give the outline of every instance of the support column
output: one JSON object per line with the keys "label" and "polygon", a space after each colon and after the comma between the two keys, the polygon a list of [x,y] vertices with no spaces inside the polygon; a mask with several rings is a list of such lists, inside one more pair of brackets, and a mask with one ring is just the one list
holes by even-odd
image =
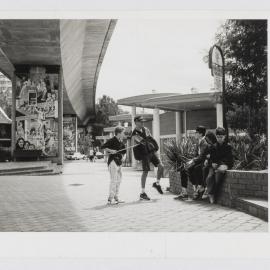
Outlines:
{"label": "support column", "polygon": [[215,108],[216,106],[216,115],[217,123],[217,127],[223,127],[223,107],[222,103],[216,103]]}
{"label": "support column", "polygon": [[[159,108],[154,108],[153,111],[153,136],[154,138],[157,142],[159,146],[160,149],[160,123]],[[159,150],[158,152],[160,152]]]}
{"label": "support column", "polygon": [[182,112],[178,111],[176,112],[175,113],[175,117],[176,123],[175,121],[176,133],[176,141],[180,141],[182,133],[182,129],[181,124],[182,124],[181,117],[181,113]]}
{"label": "support column", "polygon": [[12,158],[14,157],[14,153],[16,142],[16,79],[15,72],[13,73],[12,82],[12,108],[11,117],[12,121],[11,130],[11,152]]}
{"label": "support column", "polygon": [[183,113],[183,123],[184,131],[184,135],[187,139],[187,112],[186,109]]}
{"label": "support column", "polygon": [[[131,113],[131,119],[132,131],[134,130],[135,126],[134,119],[136,116],[136,106],[132,106]],[[135,168],[136,168],[137,164],[137,162],[134,156],[133,151],[132,149],[131,151],[132,167]],[[132,137],[131,142],[131,144],[134,145],[134,141]]]}
{"label": "support column", "polygon": [[63,79],[63,74],[62,67],[60,67],[59,78],[59,82],[58,101],[58,162],[56,162],[60,165],[64,164],[63,163],[63,88],[64,84]]}
{"label": "support column", "polygon": [[77,115],[75,118],[75,152],[78,152],[78,126]]}

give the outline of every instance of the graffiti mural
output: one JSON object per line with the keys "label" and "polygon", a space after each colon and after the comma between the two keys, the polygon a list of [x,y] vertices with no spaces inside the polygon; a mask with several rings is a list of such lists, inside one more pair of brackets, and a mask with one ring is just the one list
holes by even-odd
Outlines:
{"label": "graffiti mural", "polygon": [[74,117],[64,117],[63,120],[63,140],[64,150],[65,154],[76,151],[75,147],[76,141],[76,118]]}
{"label": "graffiti mural", "polygon": [[57,156],[58,152],[58,78],[59,74],[52,74],[46,73],[46,68],[42,67],[31,67],[28,73],[16,73],[16,141],[22,138],[26,144],[30,144],[32,149],[42,150],[42,155],[50,157]]}

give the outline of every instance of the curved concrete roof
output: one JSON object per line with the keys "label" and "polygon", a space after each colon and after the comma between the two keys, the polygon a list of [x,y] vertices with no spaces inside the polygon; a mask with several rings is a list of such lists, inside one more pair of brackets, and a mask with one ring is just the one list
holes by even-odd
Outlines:
{"label": "curved concrete roof", "polygon": [[216,101],[217,103],[217,98],[221,94],[218,92],[201,92],[203,93],[185,94],[160,94],[160,96],[152,96],[148,95],[147,97],[144,95],[140,96],[130,97],[123,99],[117,100],[118,105],[135,106],[146,108],[158,108],[167,111],[175,111],[194,110],[214,108]]}
{"label": "curved concrete roof", "polygon": [[62,66],[64,81],[64,91],[63,95],[64,103],[64,114],[76,114],[82,123],[86,124],[94,116],[95,110],[95,94],[98,75],[108,44],[117,20],[96,20],[0,20],[0,70],[11,79],[15,65],[55,65]]}

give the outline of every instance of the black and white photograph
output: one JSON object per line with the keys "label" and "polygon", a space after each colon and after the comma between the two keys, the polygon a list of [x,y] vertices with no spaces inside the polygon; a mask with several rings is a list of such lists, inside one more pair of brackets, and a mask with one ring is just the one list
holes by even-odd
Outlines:
{"label": "black and white photograph", "polygon": [[268,232],[268,94],[267,90],[268,20],[261,18],[190,18],[184,16],[137,18],[114,18],[108,18],[0,19],[0,228],[0,232],[220,232],[231,233],[238,232],[253,233]]}

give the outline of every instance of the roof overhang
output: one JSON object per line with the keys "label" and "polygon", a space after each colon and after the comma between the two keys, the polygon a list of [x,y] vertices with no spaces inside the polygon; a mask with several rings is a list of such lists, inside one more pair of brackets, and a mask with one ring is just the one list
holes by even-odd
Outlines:
{"label": "roof overhang", "polygon": [[[153,109],[157,108],[168,111],[184,111],[197,110],[214,108],[216,103],[216,99],[217,93],[215,92],[204,92],[206,93],[184,94],[164,94],[158,97],[150,97],[146,98],[141,96],[140,102],[136,102],[139,100],[138,96],[118,100],[117,103],[120,105],[130,106],[134,106]],[[133,98],[136,100],[134,103]]]}
{"label": "roof overhang", "polygon": [[[121,114],[119,115],[109,116],[109,121],[118,122],[118,121],[122,121],[131,122],[132,121],[132,117],[131,114]],[[137,116],[141,116],[147,121],[151,121],[153,119],[153,115],[151,114],[136,114]]]}

